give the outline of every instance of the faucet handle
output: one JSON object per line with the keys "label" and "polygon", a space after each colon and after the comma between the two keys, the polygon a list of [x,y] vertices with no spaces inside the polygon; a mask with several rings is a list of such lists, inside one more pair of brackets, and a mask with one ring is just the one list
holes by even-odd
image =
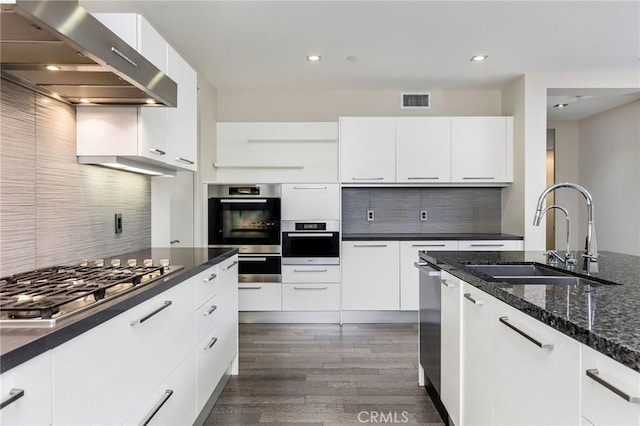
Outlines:
{"label": "faucet handle", "polygon": [[543,254],[547,256],[547,260],[546,263],[552,265],[557,265],[558,261],[565,262],[558,254],[555,250],[550,250],[548,251]]}

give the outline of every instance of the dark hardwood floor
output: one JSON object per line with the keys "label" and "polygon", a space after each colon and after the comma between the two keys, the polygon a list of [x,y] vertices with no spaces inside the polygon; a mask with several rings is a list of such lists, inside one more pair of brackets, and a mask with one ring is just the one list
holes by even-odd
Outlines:
{"label": "dark hardwood floor", "polygon": [[292,423],[324,425],[330,424],[385,423],[442,425],[441,419],[423,388],[417,385],[417,326],[409,324],[346,324],[342,326],[335,324],[240,324],[240,374],[231,378],[207,420],[206,424],[227,424]]}

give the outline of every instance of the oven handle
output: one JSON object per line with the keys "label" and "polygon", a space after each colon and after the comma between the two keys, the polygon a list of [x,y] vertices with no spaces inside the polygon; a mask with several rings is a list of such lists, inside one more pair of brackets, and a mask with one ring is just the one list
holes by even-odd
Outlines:
{"label": "oven handle", "polygon": [[333,237],[333,233],[288,233],[287,236],[293,238],[316,237]]}
{"label": "oven handle", "polygon": [[267,199],[221,199],[220,202],[223,203],[267,203]]}
{"label": "oven handle", "polygon": [[264,257],[240,257],[239,259],[243,262],[266,262],[268,258]]}

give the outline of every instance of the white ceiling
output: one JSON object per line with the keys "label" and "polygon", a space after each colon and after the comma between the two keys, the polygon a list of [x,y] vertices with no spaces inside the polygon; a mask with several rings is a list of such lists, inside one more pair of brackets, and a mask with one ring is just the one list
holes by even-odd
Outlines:
{"label": "white ceiling", "polygon": [[[203,1],[124,1],[82,0],[81,5],[93,12],[137,12],[143,14],[191,64],[217,88],[267,89],[500,89],[524,73],[605,72],[638,72],[640,84],[640,1],[370,1]],[[473,63],[468,59],[475,54],[490,55],[484,63]],[[311,54],[322,55],[321,63],[310,63],[304,58]],[[355,56],[357,60],[347,61],[347,56]]]}

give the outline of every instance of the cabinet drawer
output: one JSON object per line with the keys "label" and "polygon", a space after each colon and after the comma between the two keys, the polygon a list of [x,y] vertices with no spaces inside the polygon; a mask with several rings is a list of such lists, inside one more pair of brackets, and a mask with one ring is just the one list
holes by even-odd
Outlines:
{"label": "cabinet drawer", "polygon": [[208,301],[203,304],[196,312],[197,322],[197,339],[198,341],[205,337],[218,323],[218,317],[220,309],[218,296],[214,296]]}
{"label": "cabinet drawer", "polygon": [[516,240],[461,240],[457,242],[459,246],[458,250],[463,251],[515,251],[522,250],[522,241]]}
{"label": "cabinet drawer", "polygon": [[281,292],[282,284],[278,283],[241,283],[238,287],[238,295],[239,311],[277,311],[282,309],[282,297]]}
{"label": "cabinet drawer", "polygon": [[[606,425],[640,425],[640,403],[634,403],[626,400],[607,386],[614,388],[631,397],[640,398],[640,373],[633,370],[582,344],[582,369],[581,373],[582,391],[582,415],[595,426]],[[595,373],[595,378],[588,377],[587,370],[592,377]],[[596,380],[600,380],[607,383],[601,383]]]}
{"label": "cabinet drawer", "polygon": [[301,283],[297,284],[283,284],[282,293],[283,291],[283,310],[288,311],[331,311],[339,309],[339,284],[321,283],[312,284],[306,283]]}
{"label": "cabinet drawer", "polygon": [[282,279],[283,283],[340,283],[340,267],[336,265],[283,265],[282,270]]}
{"label": "cabinet drawer", "polygon": [[222,353],[225,341],[219,334],[220,329],[216,328],[209,333],[198,344],[196,348],[196,403],[197,411],[200,412],[208,400],[224,373],[229,364],[222,362]]}
{"label": "cabinet drawer", "polygon": [[200,273],[195,277],[196,285],[196,307],[199,307],[213,296],[218,293],[218,284],[219,280],[218,275],[219,273],[218,264]]}
{"label": "cabinet drawer", "polygon": [[338,184],[282,184],[282,220],[340,220],[340,211],[339,207],[340,199],[340,193]]}
{"label": "cabinet drawer", "polygon": [[0,400],[5,401],[9,399],[12,394],[18,395],[21,390],[24,394],[0,410],[0,425],[14,425],[49,424],[53,423],[52,398],[52,361],[51,350],[6,372],[0,376]]}

